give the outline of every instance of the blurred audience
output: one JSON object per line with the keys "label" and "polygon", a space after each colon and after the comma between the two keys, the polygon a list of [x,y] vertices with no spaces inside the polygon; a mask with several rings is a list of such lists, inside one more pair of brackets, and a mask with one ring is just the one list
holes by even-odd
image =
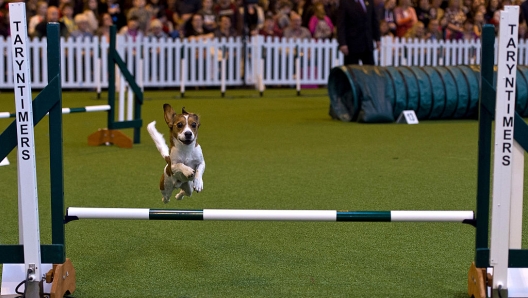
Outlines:
{"label": "blurred audience", "polygon": [[[135,38],[142,36],[177,38],[192,37],[209,38],[215,36],[239,36],[243,34],[284,37],[324,39],[335,38],[339,29],[337,17],[342,11],[339,0],[261,0],[244,4],[244,0],[26,0],[29,37],[41,37],[46,35],[45,24],[57,14],[61,27],[61,35],[76,37],[96,36],[108,38],[109,26],[115,25],[119,33]],[[355,2],[353,9],[374,10],[381,36],[421,38],[431,40],[471,40],[480,38],[484,24],[493,24],[497,29],[499,22],[499,12],[506,5],[520,5],[520,38],[524,38],[528,13],[528,0],[346,0]],[[9,36],[9,14],[6,3],[20,0],[0,0],[0,36]],[[224,17],[230,18],[230,22],[224,21]]]}

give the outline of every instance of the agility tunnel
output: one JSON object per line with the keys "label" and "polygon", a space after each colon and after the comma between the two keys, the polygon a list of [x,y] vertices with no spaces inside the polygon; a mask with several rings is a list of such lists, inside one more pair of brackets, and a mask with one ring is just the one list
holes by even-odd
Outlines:
{"label": "agility tunnel", "polygon": [[[355,121],[369,123],[394,122],[404,110],[414,110],[419,120],[450,119],[476,119],[478,113],[477,109],[479,97],[480,66],[474,65],[423,67],[412,66],[408,67],[389,67],[349,65],[332,68],[328,82],[328,91],[330,99],[330,116],[341,121]],[[522,117],[528,117],[528,66],[519,65],[517,69],[516,100],[516,112]],[[493,84],[495,85],[496,75],[495,71]]]}

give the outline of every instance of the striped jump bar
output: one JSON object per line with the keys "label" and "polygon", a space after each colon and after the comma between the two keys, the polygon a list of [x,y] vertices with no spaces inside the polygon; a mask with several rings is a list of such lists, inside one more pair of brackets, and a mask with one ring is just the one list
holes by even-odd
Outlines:
{"label": "striped jump bar", "polygon": [[232,209],[214,209],[192,210],[134,208],[98,208],[68,207],[65,222],[81,219],[121,219],[162,220],[197,220],[252,221],[312,221],[365,222],[457,222],[473,224],[474,220],[474,211],[347,211],[325,210],[254,210]]}
{"label": "striped jump bar", "polygon": [[[90,106],[74,108],[62,108],[62,114],[80,113],[89,112],[95,112],[108,111],[111,109],[110,105],[96,105],[94,106]],[[13,118],[15,117],[15,113],[4,112],[0,112],[0,119],[3,118]]]}

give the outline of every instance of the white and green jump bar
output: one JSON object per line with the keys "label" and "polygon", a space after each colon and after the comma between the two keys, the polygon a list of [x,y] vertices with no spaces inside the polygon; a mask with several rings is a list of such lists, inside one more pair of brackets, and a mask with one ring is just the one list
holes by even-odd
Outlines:
{"label": "white and green jump bar", "polygon": [[[82,113],[91,112],[95,112],[108,111],[111,109],[110,105],[95,105],[93,106],[89,106],[73,108],[62,108],[62,114]],[[0,118],[13,118],[15,117],[15,113],[5,112],[0,112]]]}
{"label": "white and green jump bar", "polygon": [[135,208],[100,208],[68,207],[65,222],[83,219],[116,219],[139,220],[198,220],[221,221],[306,221],[347,222],[456,222],[474,224],[474,211],[347,211],[325,210],[255,210],[233,209],[213,209],[191,210]]}

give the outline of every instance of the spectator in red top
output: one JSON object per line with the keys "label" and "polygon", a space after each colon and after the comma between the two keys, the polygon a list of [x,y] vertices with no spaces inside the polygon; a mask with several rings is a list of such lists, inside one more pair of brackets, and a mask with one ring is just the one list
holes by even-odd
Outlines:
{"label": "spectator in red top", "polygon": [[411,0],[399,0],[399,6],[396,7],[394,11],[397,25],[396,34],[397,37],[403,37],[407,31],[411,29],[418,21],[416,13],[414,9],[411,5]]}

